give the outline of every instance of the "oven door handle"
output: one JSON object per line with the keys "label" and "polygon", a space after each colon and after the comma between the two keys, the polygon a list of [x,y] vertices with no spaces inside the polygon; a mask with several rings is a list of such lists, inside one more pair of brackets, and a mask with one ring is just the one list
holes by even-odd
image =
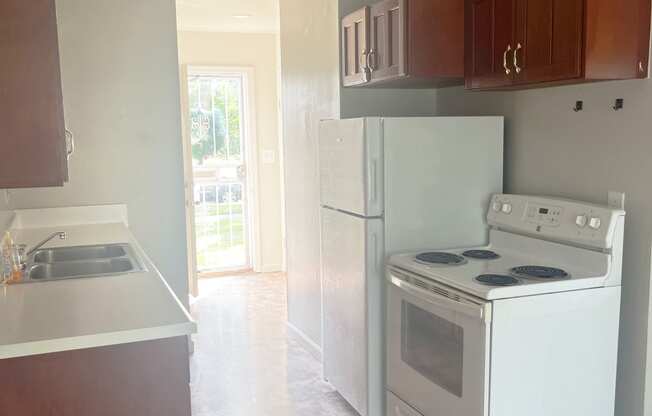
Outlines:
{"label": "oven door handle", "polygon": [[457,312],[486,322],[490,322],[491,318],[487,304],[472,304],[460,302],[434,293],[416,286],[390,274],[390,280],[392,284],[401,290],[410,294],[426,302],[442,309]]}

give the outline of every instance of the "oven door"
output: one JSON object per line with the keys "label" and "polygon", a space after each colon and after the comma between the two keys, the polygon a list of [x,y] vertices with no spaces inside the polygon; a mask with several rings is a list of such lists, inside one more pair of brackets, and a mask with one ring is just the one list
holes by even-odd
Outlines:
{"label": "oven door", "polygon": [[389,390],[425,416],[453,415],[458,416],[486,416],[488,412],[488,389],[491,304],[404,271],[390,268],[388,272],[387,339],[387,382]]}

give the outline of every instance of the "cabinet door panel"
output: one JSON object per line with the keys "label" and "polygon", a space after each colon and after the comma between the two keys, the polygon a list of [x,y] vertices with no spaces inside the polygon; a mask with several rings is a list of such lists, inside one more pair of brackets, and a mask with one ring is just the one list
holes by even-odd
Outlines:
{"label": "cabinet door panel", "polygon": [[406,29],[405,20],[405,0],[385,0],[371,7],[370,23],[371,27],[371,36],[370,61],[372,81],[379,81],[398,77],[405,74],[405,33]]}
{"label": "cabinet door panel", "polygon": [[0,182],[0,188],[61,186],[67,178],[67,166],[65,144],[65,137],[56,16],[54,0],[1,0],[0,5],[0,54],[3,58],[3,63],[0,67]]}
{"label": "cabinet door panel", "polygon": [[407,10],[408,43],[407,56],[407,70],[411,76],[420,77],[426,77],[431,73],[440,74],[440,76],[455,79],[464,78],[464,41],[465,37],[464,18],[464,2],[457,0],[409,0]]}
{"label": "cabinet door panel", "polygon": [[516,78],[518,83],[532,83],[571,79],[581,77],[583,56],[582,50],[584,13],[584,0],[518,0],[517,27],[517,48],[514,66],[521,69]]}
{"label": "cabinet door panel", "polygon": [[348,86],[357,85],[365,83],[369,81],[369,71],[366,65],[367,53],[369,49],[369,7],[365,7],[345,17],[342,22],[342,71],[343,85]]}
{"label": "cabinet door panel", "polygon": [[515,0],[466,0],[466,27],[468,28],[466,40],[466,80],[467,88],[491,88],[511,85],[514,69],[512,65],[512,61],[515,14]]}
{"label": "cabinet door panel", "polygon": [[637,68],[639,78],[646,78],[649,72],[650,36],[651,22],[650,18],[652,3],[648,0],[639,0],[637,10],[639,14],[639,19],[638,23],[639,29],[639,50]]}

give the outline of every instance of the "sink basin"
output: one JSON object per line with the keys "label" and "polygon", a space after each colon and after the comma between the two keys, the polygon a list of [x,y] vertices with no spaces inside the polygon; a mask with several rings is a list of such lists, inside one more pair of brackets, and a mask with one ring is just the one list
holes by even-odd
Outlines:
{"label": "sink basin", "polygon": [[127,255],[124,245],[99,245],[95,246],[67,247],[61,248],[38,250],[34,256],[34,263],[51,263],[73,261],[95,259],[103,259],[123,257]]}
{"label": "sink basin", "polygon": [[76,278],[83,277],[94,277],[119,274],[133,272],[139,270],[129,258],[118,258],[116,259],[108,259],[87,261],[64,262],[44,264],[36,264],[31,267],[28,272],[28,280],[32,281],[55,280]]}
{"label": "sink basin", "polygon": [[147,271],[129,244],[109,244],[107,245],[99,245],[55,248],[38,250],[33,256],[27,267],[25,282],[34,282],[106,276]]}

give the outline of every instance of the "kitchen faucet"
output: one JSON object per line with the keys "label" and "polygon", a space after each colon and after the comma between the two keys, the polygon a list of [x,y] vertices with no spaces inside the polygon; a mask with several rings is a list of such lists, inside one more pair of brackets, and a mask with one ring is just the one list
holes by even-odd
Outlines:
{"label": "kitchen faucet", "polygon": [[57,237],[62,240],[66,240],[67,236],[66,232],[55,232],[39,243],[37,244],[25,254],[25,257],[28,258],[47,243],[53,239]]}

